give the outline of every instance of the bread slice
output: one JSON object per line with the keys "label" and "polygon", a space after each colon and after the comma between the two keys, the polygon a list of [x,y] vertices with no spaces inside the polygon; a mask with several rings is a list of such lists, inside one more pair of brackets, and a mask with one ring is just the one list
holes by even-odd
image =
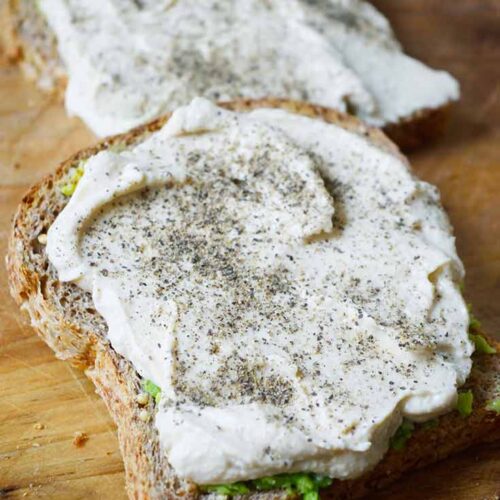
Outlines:
{"label": "bread slice", "polygon": [[[46,232],[68,200],[60,191],[61,184],[67,182],[73,168],[99,151],[107,149],[123,150],[143,140],[166,123],[167,116],[127,133],[107,139],[95,146],[77,153],[60,165],[56,171],[31,188],[22,200],[14,219],[7,260],[11,292],[23,311],[27,313],[35,330],[55,352],[58,358],[69,361],[82,368],[95,385],[117,425],[120,444],[125,465],[127,488],[131,498],[152,499],[184,497],[195,498],[200,494],[195,485],[178,480],[159,450],[158,436],[151,419],[145,422],[136,398],[141,389],[141,379],[129,362],[114,351],[106,338],[106,324],[94,308],[91,296],[72,283],[60,283],[47,257],[44,244]],[[467,385],[474,393],[474,411],[469,417],[463,418],[456,411],[441,417],[437,426],[431,429],[419,426],[403,451],[390,450],[385,457],[374,469],[358,479],[346,481],[335,481],[331,487],[321,492],[324,499],[358,498],[393,481],[406,471],[432,463],[478,442],[500,439],[500,415],[486,409],[487,401],[500,397],[500,354],[479,354],[475,356],[473,370]],[[230,110],[245,111],[261,107],[276,107],[333,123],[365,137],[378,147],[394,155],[400,155],[396,147],[378,130],[367,127],[354,118],[327,109],[289,101],[263,100],[259,101],[242,101],[224,105]],[[283,491],[250,494],[246,497],[284,498],[287,494]],[[154,403],[150,402],[147,410],[154,414]]]}
{"label": "bread slice", "polygon": [[[3,30],[3,42],[8,58],[12,61],[19,63],[25,75],[36,82],[41,89],[53,93],[62,101],[67,81],[67,74],[58,53],[56,39],[45,19],[37,8],[33,7],[33,0],[7,0],[7,6],[4,15],[7,20],[7,28]],[[452,103],[448,103],[436,108],[422,109],[395,123],[390,123],[383,128],[385,132],[401,149],[408,151],[416,148],[439,137],[444,131],[449,120]]]}
{"label": "bread slice", "polygon": [[1,8],[0,13],[4,21],[0,35],[0,41],[6,57],[9,61],[19,63],[24,74],[30,79],[34,80],[41,89],[54,94],[62,99],[67,81],[66,72],[58,54],[56,40],[45,19],[31,0],[7,0]]}

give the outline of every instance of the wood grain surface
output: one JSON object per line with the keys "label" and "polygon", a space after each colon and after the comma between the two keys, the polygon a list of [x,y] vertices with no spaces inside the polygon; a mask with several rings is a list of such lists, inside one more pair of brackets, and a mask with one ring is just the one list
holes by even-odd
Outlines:
{"label": "wood grain surface", "polygon": [[[401,41],[409,53],[434,66],[448,70],[458,78],[462,86],[463,98],[454,111],[449,129],[441,141],[409,156],[419,177],[437,185],[456,231],[458,249],[467,269],[466,295],[487,330],[493,334],[500,333],[500,0],[376,0],[375,4],[390,18]],[[0,265],[0,498],[36,497],[51,499],[125,499],[123,468],[112,421],[89,381],[69,364],[56,360],[50,350],[22,322],[18,309],[8,295],[5,268]],[[67,118],[62,105],[43,95],[21,77],[16,68],[2,64],[0,68],[0,256],[5,254],[11,216],[24,191],[74,150],[92,143],[95,139],[77,119]],[[500,499],[500,446],[493,444],[470,450],[434,466],[408,475],[389,489],[369,498],[378,499],[458,499]],[[85,432],[89,439],[81,448],[72,444],[76,432]]]}

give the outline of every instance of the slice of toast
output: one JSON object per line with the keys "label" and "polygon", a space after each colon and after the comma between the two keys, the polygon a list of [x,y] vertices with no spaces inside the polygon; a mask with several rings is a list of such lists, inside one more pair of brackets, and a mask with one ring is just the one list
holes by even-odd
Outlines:
{"label": "slice of toast", "polygon": [[[125,466],[128,492],[131,498],[151,499],[184,497],[195,498],[201,494],[195,485],[179,480],[160,451],[158,436],[153,424],[153,418],[145,418],[144,408],[136,402],[137,395],[142,392],[141,379],[129,362],[114,351],[106,338],[106,326],[102,317],[95,311],[91,296],[72,283],[61,283],[48,260],[44,246],[48,229],[69,199],[61,193],[60,186],[68,181],[72,171],[80,162],[105,149],[123,150],[144,140],[148,135],[162,127],[169,120],[167,116],[125,134],[106,139],[94,147],[78,152],[62,164],[55,172],[32,187],[24,197],[15,215],[7,259],[8,270],[12,295],[28,315],[35,330],[55,352],[58,358],[69,361],[82,368],[95,385],[117,425],[120,444]],[[451,454],[479,442],[500,439],[500,415],[486,409],[487,402],[500,396],[500,354],[477,354],[467,386],[474,393],[474,407],[471,416],[463,417],[455,411],[440,418],[437,427],[418,426],[402,451],[390,450],[385,457],[374,469],[358,479],[346,481],[336,481],[321,493],[324,498],[358,498],[395,480],[405,472],[442,459]],[[262,100],[258,101],[241,101],[225,105],[228,109],[243,111],[264,107],[276,107],[333,123],[365,137],[378,147],[399,156],[397,148],[378,130],[367,127],[354,118],[327,109],[289,101]],[[283,498],[288,495],[283,490],[245,495],[249,497]],[[152,400],[146,408],[151,417],[155,410]]]}
{"label": "slice of toast", "polygon": [[[45,19],[38,9],[33,7],[33,0],[7,0],[3,15],[6,19],[6,28],[0,33],[7,56],[11,61],[19,63],[25,75],[36,82],[42,90],[53,93],[62,101],[67,81],[67,76],[64,65],[59,56],[56,39]],[[448,102],[439,107],[421,109],[397,122],[387,124],[384,128],[385,133],[403,150],[408,151],[418,147],[439,137],[443,132],[449,119],[452,102]]]}

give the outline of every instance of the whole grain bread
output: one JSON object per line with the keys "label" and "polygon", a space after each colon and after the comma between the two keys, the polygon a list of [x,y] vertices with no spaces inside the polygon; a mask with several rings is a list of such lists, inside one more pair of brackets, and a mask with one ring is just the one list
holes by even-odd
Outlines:
{"label": "whole grain bread", "polygon": [[[153,122],[125,134],[106,139],[95,146],[76,153],[58,167],[56,171],[31,188],[23,198],[14,218],[7,259],[7,265],[12,295],[29,318],[34,329],[55,352],[57,357],[79,366],[94,383],[117,425],[120,445],[125,465],[127,487],[130,498],[151,499],[207,496],[200,493],[195,485],[179,480],[160,451],[158,436],[151,419],[144,421],[143,408],[135,400],[142,390],[140,377],[129,362],[114,351],[107,339],[105,322],[94,308],[91,296],[73,284],[59,282],[45,252],[45,236],[48,229],[69,199],[60,192],[60,185],[67,182],[73,168],[101,150],[109,149],[120,151],[139,143],[166,123],[168,115]],[[500,397],[500,355],[480,354],[474,356],[473,370],[467,384],[474,394],[474,411],[465,419],[455,411],[440,418],[436,428],[418,427],[403,451],[390,450],[385,457],[374,469],[358,479],[346,481],[335,481],[330,488],[322,491],[322,497],[335,499],[358,498],[395,480],[406,471],[432,463],[478,442],[500,439],[500,416],[486,409],[487,401]],[[334,123],[364,137],[383,150],[402,158],[396,146],[378,130],[367,127],[354,118],[320,107],[288,101],[262,100],[258,101],[242,101],[225,104],[228,109],[245,111],[261,107],[275,107]],[[283,491],[250,494],[246,497],[284,498],[288,495]],[[146,408],[151,416],[155,412],[154,403],[150,402]]]}
{"label": "whole grain bread", "polygon": [[[7,56],[11,61],[19,63],[25,75],[36,82],[42,90],[53,93],[62,101],[67,81],[67,74],[58,53],[56,39],[45,19],[37,8],[33,7],[33,0],[7,0],[5,16],[7,20],[7,27],[3,31],[3,43]],[[449,120],[452,103],[450,102],[436,108],[422,109],[394,123],[387,124],[384,128],[384,132],[402,149],[406,151],[412,150],[441,136]]]}

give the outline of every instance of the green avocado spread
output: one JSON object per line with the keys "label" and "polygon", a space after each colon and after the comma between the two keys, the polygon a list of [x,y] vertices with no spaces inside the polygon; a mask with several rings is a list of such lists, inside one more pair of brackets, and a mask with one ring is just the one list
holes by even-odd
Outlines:
{"label": "green avocado spread", "polygon": [[145,380],[143,383],[143,387],[144,391],[150,395],[155,401],[158,404],[160,400],[161,396],[161,391],[160,387],[155,384],[150,380]]}
{"label": "green avocado spread", "polygon": [[82,164],[80,164],[75,168],[74,168],[69,179],[67,183],[63,184],[60,188],[62,194],[69,197],[73,194],[78,184],[84,173],[84,168]]}
{"label": "green avocado spread", "polygon": [[332,479],[325,476],[309,473],[292,473],[290,474],[280,474],[253,480],[228,484],[200,486],[201,490],[208,493],[214,493],[230,497],[233,496],[246,494],[252,491],[266,491],[279,489],[284,490],[290,495],[301,495],[304,500],[319,500],[319,490],[332,484]]}

